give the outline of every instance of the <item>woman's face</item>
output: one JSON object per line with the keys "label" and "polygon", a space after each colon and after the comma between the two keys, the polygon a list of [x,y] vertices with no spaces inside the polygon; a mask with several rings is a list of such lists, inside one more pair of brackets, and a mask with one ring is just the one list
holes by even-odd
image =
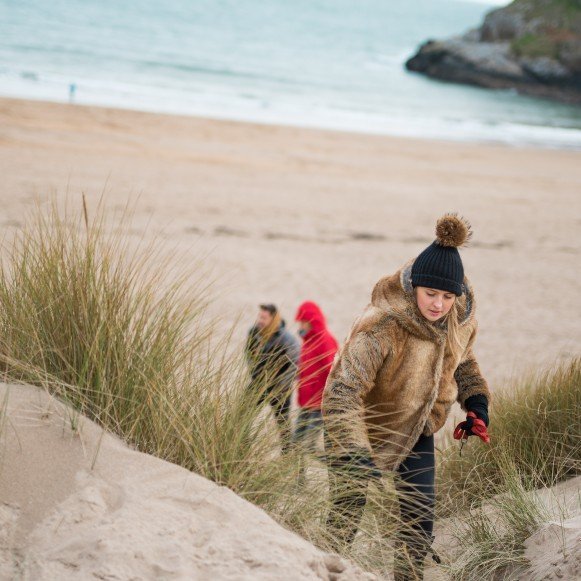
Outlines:
{"label": "woman's face", "polygon": [[430,322],[436,322],[447,314],[452,307],[456,298],[455,294],[450,292],[424,287],[416,287],[416,298],[418,307],[422,315]]}

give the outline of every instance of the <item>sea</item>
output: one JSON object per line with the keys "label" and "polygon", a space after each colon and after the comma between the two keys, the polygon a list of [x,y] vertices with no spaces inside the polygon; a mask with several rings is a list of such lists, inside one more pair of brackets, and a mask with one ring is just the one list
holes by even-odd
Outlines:
{"label": "sea", "polygon": [[463,0],[0,0],[0,96],[116,107],[155,112],[423,138],[581,149],[581,107],[521,96],[512,91],[494,91],[436,81],[405,70],[404,63],[425,40],[455,36],[479,25],[487,12],[507,2]]}

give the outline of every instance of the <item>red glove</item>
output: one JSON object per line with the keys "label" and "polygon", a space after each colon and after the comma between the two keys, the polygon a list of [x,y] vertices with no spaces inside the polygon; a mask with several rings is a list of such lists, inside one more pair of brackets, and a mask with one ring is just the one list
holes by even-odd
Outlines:
{"label": "red glove", "polygon": [[457,440],[463,439],[465,440],[471,435],[477,435],[484,443],[490,443],[490,437],[487,431],[487,427],[483,420],[479,419],[474,412],[468,412],[466,420],[458,424],[454,431],[453,437]]}

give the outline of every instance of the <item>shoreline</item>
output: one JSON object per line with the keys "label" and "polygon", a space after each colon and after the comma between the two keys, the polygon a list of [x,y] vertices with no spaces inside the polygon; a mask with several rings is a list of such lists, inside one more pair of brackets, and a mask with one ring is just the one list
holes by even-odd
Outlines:
{"label": "shoreline", "polygon": [[[188,112],[168,109],[164,110],[146,106],[140,107],[132,107],[119,104],[109,104],[69,102],[65,99],[57,99],[10,96],[0,95],[0,101],[10,101],[103,109],[109,110],[205,120],[212,122],[221,122],[270,127],[279,127],[309,131],[320,131],[352,135],[360,135],[456,144],[465,144],[522,149],[569,151],[581,151],[581,129],[570,127],[535,126],[536,130],[562,134],[570,132],[575,135],[569,137],[569,142],[563,136],[560,141],[556,135],[546,135],[546,142],[540,136],[534,139],[514,136],[510,139],[501,139],[497,137],[476,137],[472,136],[444,137],[443,132],[450,133],[449,129],[454,125],[450,121],[436,129],[432,128],[427,136],[418,135],[418,130],[403,129],[404,122],[389,130],[358,126],[342,126],[338,123],[319,121],[301,123],[296,121],[286,120],[276,114],[272,118],[240,114],[221,115],[215,112],[209,113],[198,111]],[[501,125],[508,131],[510,127],[519,131],[526,124],[509,124],[505,123]],[[481,123],[480,132],[485,131],[492,126]],[[501,131],[498,126],[493,132]],[[571,137],[575,137],[572,143]]]}
{"label": "shoreline", "polygon": [[5,236],[20,229],[35,199],[65,201],[75,210],[83,192],[91,211],[103,196],[113,218],[123,215],[128,199],[135,210],[125,233],[134,242],[160,240],[190,265],[201,261],[211,272],[213,301],[209,314],[220,317],[219,333],[227,334],[238,321],[232,340],[238,346],[255,316],[257,303],[277,302],[292,327],[296,307],[304,300],[319,302],[339,343],[367,303],[376,280],[398,269],[431,242],[436,218],[448,211],[458,211],[473,223],[475,242],[461,253],[467,273],[477,291],[480,334],[476,350],[485,376],[501,386],[505,378],[578,355],[581,350],[581,315],[576,306],[578,261],[581,254],[580,217],[581,157],[578,152],[424,140],[223,121],[102,108],[0,99],[0,170],[4,178],[0,188],[0,226]]}

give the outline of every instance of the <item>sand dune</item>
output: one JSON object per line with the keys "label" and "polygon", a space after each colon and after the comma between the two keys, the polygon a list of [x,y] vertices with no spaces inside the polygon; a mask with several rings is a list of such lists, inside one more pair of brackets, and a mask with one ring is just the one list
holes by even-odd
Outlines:
{"label": "sand dune", "polygon": [[566,514],[565,518],[556,518],[546,523],[525,542],[525,556],[530,562],[527,574],[531,580],[581,579],[581,477],[577,477],[559,484],[552,489],[543,489],[535,493],[537,499],[546,509],[548,513],[558,517],[562,513]]}
{"label": "sand dune", "polygon": [[[531,512],[542,514],[541,520],[546,520],[524,541],[524,550],[525,563],[517,562],[501,573],[498,578],[525,581],[555,581],[559,579],[574,580],[581,579],[581,475],[562,482],[551,488],[543,488],[524,493],[531,503]],[[465,562],[464,549],[458,545],[457,534],[466,534],[466,519],[460,516],[440,520],[435,522],[435,550],[452,562],[456,559]],[[499,513],[498,501],[506,502],[501,498],[496,498],[483,504],[482,509],[498,533],[502,534],[506,522]],[[426,575],[427,581],[445,580],[447,576],[437,577],[437,572],[433,567]]]}
{"label": "sand dune", "polygon": [[260,509],[243,500],[227,489],[174,465],[130,449],[119,440],[57,401],[38,388],[0,384],[0,400],[5,404],[1,435],[0,492],[0,579],[59,580],[76,579],[143,580],[178,579],[270,579],[373,579],[346,560],[320,551],[303,539],[281,527]]}
{"label": "sand dune", "polygon": [[526,541],[525,557],[531,562],[526,575],[532,580],[536,580],[581,579],[581,514],[562,521],[553,521],[546,524]]}
{"label": "sand dune", "polygon": [[[119,440],[38,388],[28,386],[0,384],[0,400],[3,406],[0,469],[0,578],[47,581],[87,579],[128,580],[290,579],[351,580],[375,578],[339,556],[321,552],[306,541],[275,523],[265,512],[238,497],[234,493],[180,467],[133,450]],[[565,520],[551,519],[525,542],[528,566],[518,570],[518,578],[527,581],[581,578],[581,516],[578,499],[581,488],[581,476],[554,487],[530,493],[552,515],[566,514]],[[436,526],[436,548],[442,555],[453,555],[452,540],[446,520]],[[446,580],[445,573],[428,561],[426,573],[427,581]]]}

